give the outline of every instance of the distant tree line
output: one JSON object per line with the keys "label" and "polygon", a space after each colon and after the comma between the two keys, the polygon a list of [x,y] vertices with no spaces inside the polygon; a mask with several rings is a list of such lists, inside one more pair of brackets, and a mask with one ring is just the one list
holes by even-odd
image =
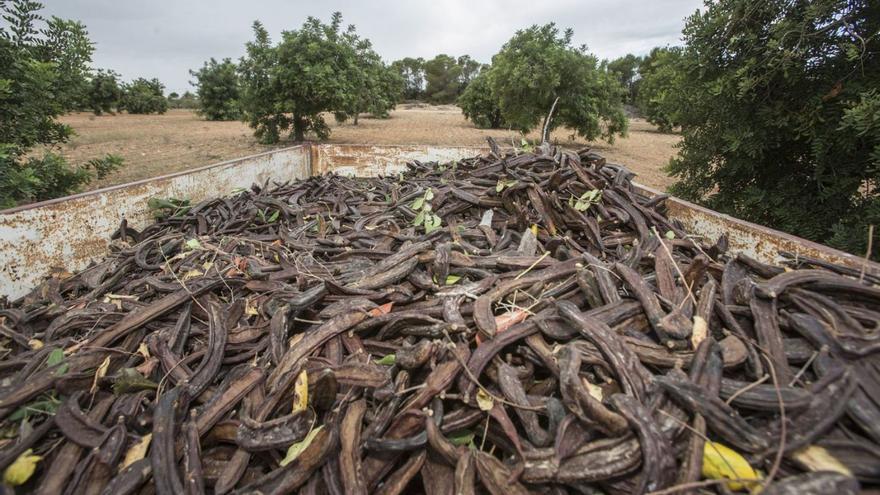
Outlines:
{"label": "distant tree line", "polygon": [[464,55],[457,58],[446,54],[441,54],[429,60],[408,57],[394,62],[390,65],[404,79],[403,99],[409,101],[416,100],[439,104],[448,104],[455,103],[467,87],[469,83],[475,79],[486,66],[474,60],[469,55]]}
{"label": "distant tree line", "polygon": [[537,127],[559,98],[553,120],[547,123],[550,130],[563,125],[588,139],[601,137],[610,141],[626,132],[627,123],[623,107],[626,89],[612,72],[584,47],[573,47],[571,30],[560,33],[553,23],[519,31],[493,59],[493,65],[482,64],[468,56],[438,55],[431,59],[405,58],[386,65],[367,39],[360,37],[353,25],[343,29],[341,14],[335,13],[328,24],[311,17],[297,30],[284,31],[275,43],[260,22],[254,22],[254,40],[246,44],[246,55],[238,61],[209,59],[201,68],[190,72],[196,89],[199,113],[209,120],[232,120],[241,118],[251,126],[260,142],[276,143],[288,134],[294,141],[302,141],[309,132],[321,140],[330,134],[323,115],[330,112],[338,122],[349,120],[356,125],[362,112],[385,119],[398,102],[419,100],[434,104],[460,104],[466,117],[480,127],[503,127],[525,132]]}

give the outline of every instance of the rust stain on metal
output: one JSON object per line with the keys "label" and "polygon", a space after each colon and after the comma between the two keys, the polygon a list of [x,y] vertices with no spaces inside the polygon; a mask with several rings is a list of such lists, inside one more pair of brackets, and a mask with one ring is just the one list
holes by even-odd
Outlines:
{"label": "rust stain on metal", "polygon": [[[769,263],[778,263],[784,259],[779,253],[783,252],[816,258],[857,269],[865,268],[868,273],[880,274],[880,264],[867,262],[862,258],[776,230],[729,216],[674,197],[665,200],[668,217],[680,222],[687,232],[713,240],[726,232],[729,241],[730,249],[735,252],[742,252],[761,261]],[[661,192],[638,184],[637,189],[640,194],[651,198]]]}

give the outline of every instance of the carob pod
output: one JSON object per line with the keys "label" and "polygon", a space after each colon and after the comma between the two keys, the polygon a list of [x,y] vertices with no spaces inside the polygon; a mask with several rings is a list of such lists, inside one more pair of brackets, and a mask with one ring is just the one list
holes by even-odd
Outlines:
{"label": "carob pod", "polygon": [[[0,427],[10,438],[0,460],[6,467],[28,449],[43,457],[29,483],[39,493],[252,493],[499,493],[531,491],[556,495],[600,489],[612,493],[655,490],[701,480],[705,437],[725,443],[768,474],[783,443],[782,462],[765,491],[851,490],[853,478],[803,473],[817,468],[813,455],[824,449],[868,489],[878,484],[880,368],[873,357],[880,347],[880,279],[873,267],[842,267],[801,256],[788,262],[789,269],[728,251],[727,241],[693,237],[665,215],[663,196],[646,197],[630,184],[632,173],[586,149],[576,153],[545,144],[532,151],[502,151],[495,142],[492,154],[446,164],[411,162],[399,177],[353,178],[330,174],[279,184],[268,181],[232,195],[187,206],[175,200],[141,232],[120,226],[121,244],[93,267],[63,280],[51,276],[29,294],[0,308],[8,353],[0,363]],[[722,485],[704,485],[699,490],[723,492]],[[784,409],[786,437],[780,437]]]}

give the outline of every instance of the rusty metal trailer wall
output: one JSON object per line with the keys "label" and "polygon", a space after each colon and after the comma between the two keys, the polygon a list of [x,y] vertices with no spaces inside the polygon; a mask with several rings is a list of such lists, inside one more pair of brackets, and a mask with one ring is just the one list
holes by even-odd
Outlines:
{"label": "rusty metal trailer wall", "polygon": [[0,294],[13,299],[24,295],[41,281],[54,267],[73,272],[82,269],[107,254],[110,238],[124,216],[132,227],[142,229],[151,221],[147,200],[153,197],[190,199],[194,203],[213,197],[232,193],[235,189],[271,179],[282,181],[309,177],[311,163],[308,146],[298,146],[220,163],[184,172],[107,188],[7,210],[0,212]]}
{"label": "rusty metal trailer wall", "polygon": [[[180,173],[99,190],[8,210],[0,212],[0,295],[14,299],[23,296],[55,268],[71,271],[81,270],[107,253],[110,237],[123,217],[133,226],[140,229],[151,221],[147,201],[150,197],[170,197],[188,199],[195,203],[208,198],[230,194],[236,189],[271,180],[282,182],[333,171],[344,175],[369,176],[396,174],[405,168],[405,163],[412,160],[445,162],[468,157],[484,152],[485,148],[410,145],[396,146],[305,144],[293,147],[246,157]],[[779,250],[823,259],[880,274],[880,264],[866,263],[860,258],[774,230],[730,217],[675,198],[665,200],[669,217],[679,220],[690,233],[712,240],[726,232],[729,237],[731,249],[768,262],[779,261]],[[641,194],[650,197],[660,193],[650,188],[637,186]]]}

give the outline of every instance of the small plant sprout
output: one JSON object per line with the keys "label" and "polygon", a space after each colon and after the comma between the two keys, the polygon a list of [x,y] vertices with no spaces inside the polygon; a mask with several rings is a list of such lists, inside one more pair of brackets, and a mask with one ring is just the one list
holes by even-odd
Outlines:
{"label": "small plant sprout", "polygon": [[601,201],[602,195],[602,191],[598,189],[595,189],[584,192],[578,199],[573,196],[569,199],[569,205],[581,212],[587,211],[591,207]]}
{"label": "small plant sprout", "polygon": [[432,189],[428,189],[424,194],[413,201],[411,208],[418,213],[413,221],[413,225],[417,226],[423,226],[426,233],[430,233],[441,226],[442,220],[439,216],[433,213],[430,201],[434,198],[434,194]]}

